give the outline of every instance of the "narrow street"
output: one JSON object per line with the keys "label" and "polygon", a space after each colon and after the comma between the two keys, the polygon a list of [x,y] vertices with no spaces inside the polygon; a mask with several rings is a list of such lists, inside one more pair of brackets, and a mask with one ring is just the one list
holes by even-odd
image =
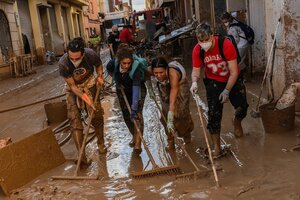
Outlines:
{"label": "narrow street", "polygon": [[[105,112],[105,140],[109,152],[105,155],[98,156],[96,141],[92,141],[87,147],[87,156],[92,160],[92,164],[87,168],[82,170],[81,173],[89,176],[100,175],[100,180],[94,181],[69,181],[51,180],[50,177],[54,175],[71,175],[75,169],[74,159],[78,155],[72,140],[63,146],[62,150],[67,160],[65,164],[44,174],[25,186],[12,192],[11,199],[155,199],[287,199],[300,199],[300,176],[298,169],[300,162],[299,152],[285,152],[281,149],[288,149],[299,143],[300,119],[296,116],[296,126],[294,130],[288,133],[276,134],[265,134],[260,118],[254,119],[249,114],[243,122],[245,136],[240,139],[235,139],[232,133],[232,123],[233,109],[228,102],[224,109],[224,115],[222,123],[222,138],[228,143],[242,166],[230,155],[217,160],[215,164],[223,170],[218,172],[221,188],[216,188],[212,173],[208,176],[202,176],[195,180],[184,179],[175,180],[175,176],[158,176],[137,180],[130,178],[131,172],[151,169],[145,149],[140,156],[135,156],[128,144],[132,138],[123,120],[117,99],[115,94],[104,97],[102,101]],[[153,101],[147,97],[145,102],[144,113],[145,124],[144,137],[158,165],[163,166],[178,164],[183,172],[190,172],[194,170],[188,159],[184,157],[183,152],[177,147],[176,152],[165,152],[166,140],[163,128],[159,121],[159,113]],[[46,118],[43,103],[22,109],[0,114],[0,137],[12,137],[13,142],[17,141],[44,128]],[[56,70],[52,74],[24,89],[15,91],[1,96],[0,106],[1,110],[56,96],[64,93],[64,82]],[[201,170],[206,171],[201,165],[211,168],[211,166],[201,150],[206,147],[195,102],[191,98],[191,109],[195,127],[192,138],[192,143],[186,147],[188,151]],[[249,108],[248,113],[255,107],[257,98],[250,94],[257,94],[258,82],[254,80],[246,84],[252,89],[248,95]],[[203,101],[201,105],[205,110],[205,91],[202,85],[198,93]],[[102,55],[103,64],[108,60],[108,55]],[[1,194],[0,199],[8,199]],[[58,66],[49,66],[53,68]]]}

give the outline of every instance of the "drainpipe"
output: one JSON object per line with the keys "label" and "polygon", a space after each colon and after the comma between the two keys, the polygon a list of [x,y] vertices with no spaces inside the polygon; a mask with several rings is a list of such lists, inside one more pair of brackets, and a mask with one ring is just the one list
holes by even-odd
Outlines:
{"label": "drainpipe", "polygon": [[211,20],[213,29],[215,30],[216,26],[215,28],[215,19],[214,4],[214,0],[210,0],[211,15]]}
{"label": "drainpipe", "polygon": [[[252,78],[253,76],[253,59],[252,46],[250,45],[248,53],[249,61],[249,63],[248,63],[250,67],[250,74]],[[250,19],[250,13],[249,0],[246,0],[246,10],[247,8],[246,22],[247,22],[249,26],[251,26]]]}

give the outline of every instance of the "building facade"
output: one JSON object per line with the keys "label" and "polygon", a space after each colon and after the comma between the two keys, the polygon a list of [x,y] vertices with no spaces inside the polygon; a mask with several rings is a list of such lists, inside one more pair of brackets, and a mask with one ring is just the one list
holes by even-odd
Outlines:
{"label": "building facade", "polygon": [[15,4],[15,0],[0,0],[0,36],[1,34],[0,41],[0,77],[9,75],[10,73],[9,62],[9,58],[15,55],[18,55],[22,53],[22,41],[21,37],[22,37],[19,30],[20,29],[19,16],[17,12],[17,8]]}

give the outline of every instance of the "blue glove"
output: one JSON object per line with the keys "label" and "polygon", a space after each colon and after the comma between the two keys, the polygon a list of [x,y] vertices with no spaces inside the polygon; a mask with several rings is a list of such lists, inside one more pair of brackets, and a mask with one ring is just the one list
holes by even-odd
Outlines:
{"label": "blue glove", "polygon": [[230,91],[225,88],[219,96],[219,100],[220,100],[222,104],[226,102],[228,100]]}
{"label": "blue glove", "polygon": [[138,118],[137,111],[135,110],[131,110],[130,118],[133,119],[137,119]]}
{"label": "blue glove", "polygon": [[174,113],[171,111],[168,112],[167,123],[167,131],[169,132],[173,132],[174,130]]}

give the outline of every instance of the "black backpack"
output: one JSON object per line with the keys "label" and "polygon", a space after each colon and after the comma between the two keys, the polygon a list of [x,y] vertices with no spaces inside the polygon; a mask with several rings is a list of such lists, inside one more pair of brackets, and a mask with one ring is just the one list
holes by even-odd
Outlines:
{"label": "black backpack", "polygon": [[[234,47],[236,51],[237,55],[237,63],[239,64],[241,60],[237,46],[234,38],[232,38],[234,37],[229,35],[227,36],[216,35],[214,36],[218,36],[218,40],[219,52],[221,56],[224,61],[228,61],[227,60],[225,56],[223,51],[223,47],[225,39],[226,39],[230,40]],[[204,62],[204,56],[205,52],[201,47],[200,53],[200,57],[202,61],[203,64]]]}
{"label": "black backpack", "polygon": [[229,25],[231,26],[229,27],[236,26],[240,27],[243,32],[245,33],[245,37],[243,37],[239,35],[242,38],[247,40],[250,45],[254,44],[255,34],[252,28],[246,24],[243,23],[237,20],[236,19],[237,23],[233,23]]}

